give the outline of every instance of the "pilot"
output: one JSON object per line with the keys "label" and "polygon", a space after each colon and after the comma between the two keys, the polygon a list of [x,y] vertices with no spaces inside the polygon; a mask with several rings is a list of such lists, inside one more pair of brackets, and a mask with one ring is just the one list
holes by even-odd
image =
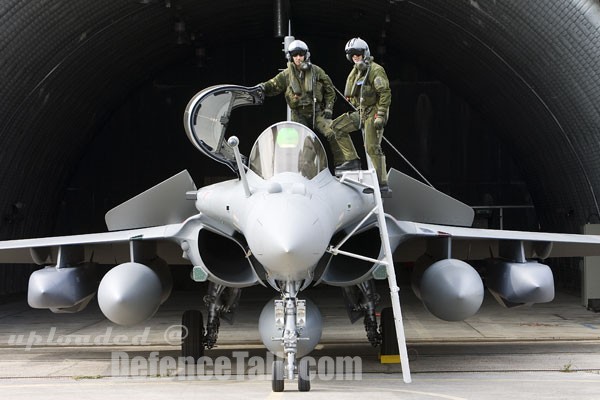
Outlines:
{"label": "pilot", "polygon": [[298,160],[298,169],[301,174],[308,179],[311,179],[317,175],[319,171],[318,159],[318,155],[312,138],[308,136],[304,140],[304,146],[302,147],[302,151],[299,155]]}
{"label": "pilot", "polygon": [[[376,171],[382,195],[391,194],[387,181],[387,176],[385,156],[381,147],[381,142],[385,125],[388,119],[388,113],[391,101],[391,91],[388,78],[383,67],[373,61],[368,44],[362,39],[357,37],[349,40],[345,46],[346,58],[354,65],[347,79],[344,94],[347,100],[355,107],[356,111],[345,113],[336,118],[332,123],[331,127],[335,134],[335,139],[348,138],[350,133],[364,127],[366,150],[371,159]],[[342,166],[337,168],[335,172],[352,169],[352,166]]]}
{"label": "pilot", "polygon": [[[336,98],[335,91],[332,81],[322,68],[310,62],[310,53],[307,44],[300,40],[294,40],[289,44],[286,56],[288,60],[287,68],[271,79],[260,84],[267,96],[274,96],[284,92],[286,101],[291,111],[291,120],[302,124],[324,135],[329,140],[334,160],[334,165],[339,166],[358,158],[352,142],[347,135],[341,138],[335,138],[331,129],[331,122],[333,106]],[[356,169],[360,169],[360,163]]]}

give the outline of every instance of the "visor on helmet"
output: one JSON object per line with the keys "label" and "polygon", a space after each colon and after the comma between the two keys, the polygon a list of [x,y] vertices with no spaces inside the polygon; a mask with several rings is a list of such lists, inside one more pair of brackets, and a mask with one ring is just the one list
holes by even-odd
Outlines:
{"label": "visor on helmet", "polygon": [[365,53],[364,49],[359,49],[351,48],[347,50],[346,53],[347,54],[351,56],[358,55],[364,56],[364,52]]}
{"label": "visor on helmet", "polygon": [[289,52],[289,53],[291,57],[294,57],[299,55],[302,56],[306,56],[306,51],[304,50],[299,49],[295,49]]}

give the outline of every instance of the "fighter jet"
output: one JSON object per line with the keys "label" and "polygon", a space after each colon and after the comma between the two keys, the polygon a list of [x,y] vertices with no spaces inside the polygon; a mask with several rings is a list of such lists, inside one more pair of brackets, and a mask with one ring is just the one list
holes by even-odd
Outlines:
{"label": "fighter jet", "polygon": [[[229,167],[236,177],[198,189],[185,170],[106,213],[107,233],[0,241],[0,262],[34,262],[45,267],[31,274],[27,296],[31,307],[49,309],[54,312],[78,312],[97,294],[102,313],[115,324],[132,325],[152,317],[171,292],[170,265],[191,264],[191,280],[208,283],[207,311],[187,310],[181,318],[189,333],[182,340],[182,355],[196,360],[217,343],[221,319],[230,319],[240,300],[241,289],[255,285],[272,286],[279,298],[266,304],[260,316],[259,331],[265,346],[277,356],[272,364],[272,390],[282,392],[286,381],[296,380],[299,391],[310,391],[309,365],[301,361],[320,341],[322,326],[319,310],[310,300],[301,298],[303,290],[318,283],[340,287],[352,322],[363,319],[368,341],[375,346],[389,341],[398,343],[404,382],[411,381],[393,261],[414,261],[412,289],[432,315],[447,321],[461,321],[475,314],[483,302],[484,284],[501,304],[508,307],[552,301],[554,294],[553,273],[542,261],[549,257],[600,255],[600,236],[480,229],[472,228],[474,209],[392,168],[387,177],[394,196],[382,200],[374,168],[331,175],[324,146],[311,128],[286,120],[267,127],[258,136],[248,156],[240,154],[238,137],[226,135],[232,112],[239,107],[263,104],[264,94],[259,86],[218,85],[202,90],[191,99],[184,114],[185,130],[192,144],[206,156]],[[374,280],[388,280],[392,309],[383,310],[379,322],[376,313],[379,299]],[[96,264],[115,264],[96,286]]]}

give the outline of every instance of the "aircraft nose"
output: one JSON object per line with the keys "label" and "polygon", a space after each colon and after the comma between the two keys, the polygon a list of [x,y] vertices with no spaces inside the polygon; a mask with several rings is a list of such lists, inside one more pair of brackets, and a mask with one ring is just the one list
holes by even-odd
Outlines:
{"label": "aircraft nose", "polygon": [[280,196],[274,196],[261,209],[251,223],[251,227],[247,236],[248,243],[254,255],[267,270],[271,278],[284,280],[288,279],[297,280],[309,277],[309,273],[314,267],[325,251],[330,239],[324,232],[322,222],[317,213],[303,197],[293,198],[284,198]]}

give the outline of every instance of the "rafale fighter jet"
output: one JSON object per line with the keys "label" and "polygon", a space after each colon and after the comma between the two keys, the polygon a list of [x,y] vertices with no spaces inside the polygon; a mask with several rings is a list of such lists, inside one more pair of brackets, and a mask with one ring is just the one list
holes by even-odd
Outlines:
{"label": "rafale fighter jet", "polygon": [[[382,203],[374,170],[349,171],[337,178],[330,173],[324,146],[309,128],[294,122],[280,122],[266,128],[257,138],[248,157],[240,155],[237,137],[225,137],[232,110],[242,106],[263,104],[264,95],[260,87],[221,85],[204,89],[190,100],[184,118],[186,132],[193,145],[207,156],[232,168],[237,178],[197,189],[186,170],[109,211],[105,216],[109,232],[81,235],[5,241],[0,242],[0,262],[32,262],[46,266],[30,275],[28,298],[30,306],[60,312],[80,312],[97,292],[101,310],[113,323],[131,325],[151,317],[171,293],[170,265],[192,264],[191,279],[208,283],[206,321],[198,310],[185,311],[182,321],[189,331],[182,343],[182,355],[197,358],[216,344],[220,319],[227,319],[237,306],[242,288],[259,284],[271,287],[280,293],[279,299],[265,305],[258,324],[265,347],[279,356],[273,363],[272,390],[283,391],[285,380],[297,379],[299,391],[310,391],[308,364],[301,361],[320,341],[322,325],[319,309],[307,299],[300,299],[302,289],[319,283],[341,287],[352,322],[363,318],[368,340],[374,345],[390,340],[399,344],[404,382],[411,382],[392,256],[395,261],[415,260],[412,288],[432,314],[447,321],[459,321],[476,314],[483,300],[484,283],[502,305],[511,306],[552,301],[554,294],[553,277],[550,268],[539,261],[549,257],[600,255],[600,237],[595,236],[492,230],[471,228],[474,212],[470,207],[393,169],[388,173],[393,196]],[[387,279],[393,308],[382,313],[382,323],[395,329],[382,329],[376,318],[377,295],[373,279]],[[95,272],[96,263],[117,265],[105,274],[98,287]],[[479,259],[477,269],[468,264]]]}

